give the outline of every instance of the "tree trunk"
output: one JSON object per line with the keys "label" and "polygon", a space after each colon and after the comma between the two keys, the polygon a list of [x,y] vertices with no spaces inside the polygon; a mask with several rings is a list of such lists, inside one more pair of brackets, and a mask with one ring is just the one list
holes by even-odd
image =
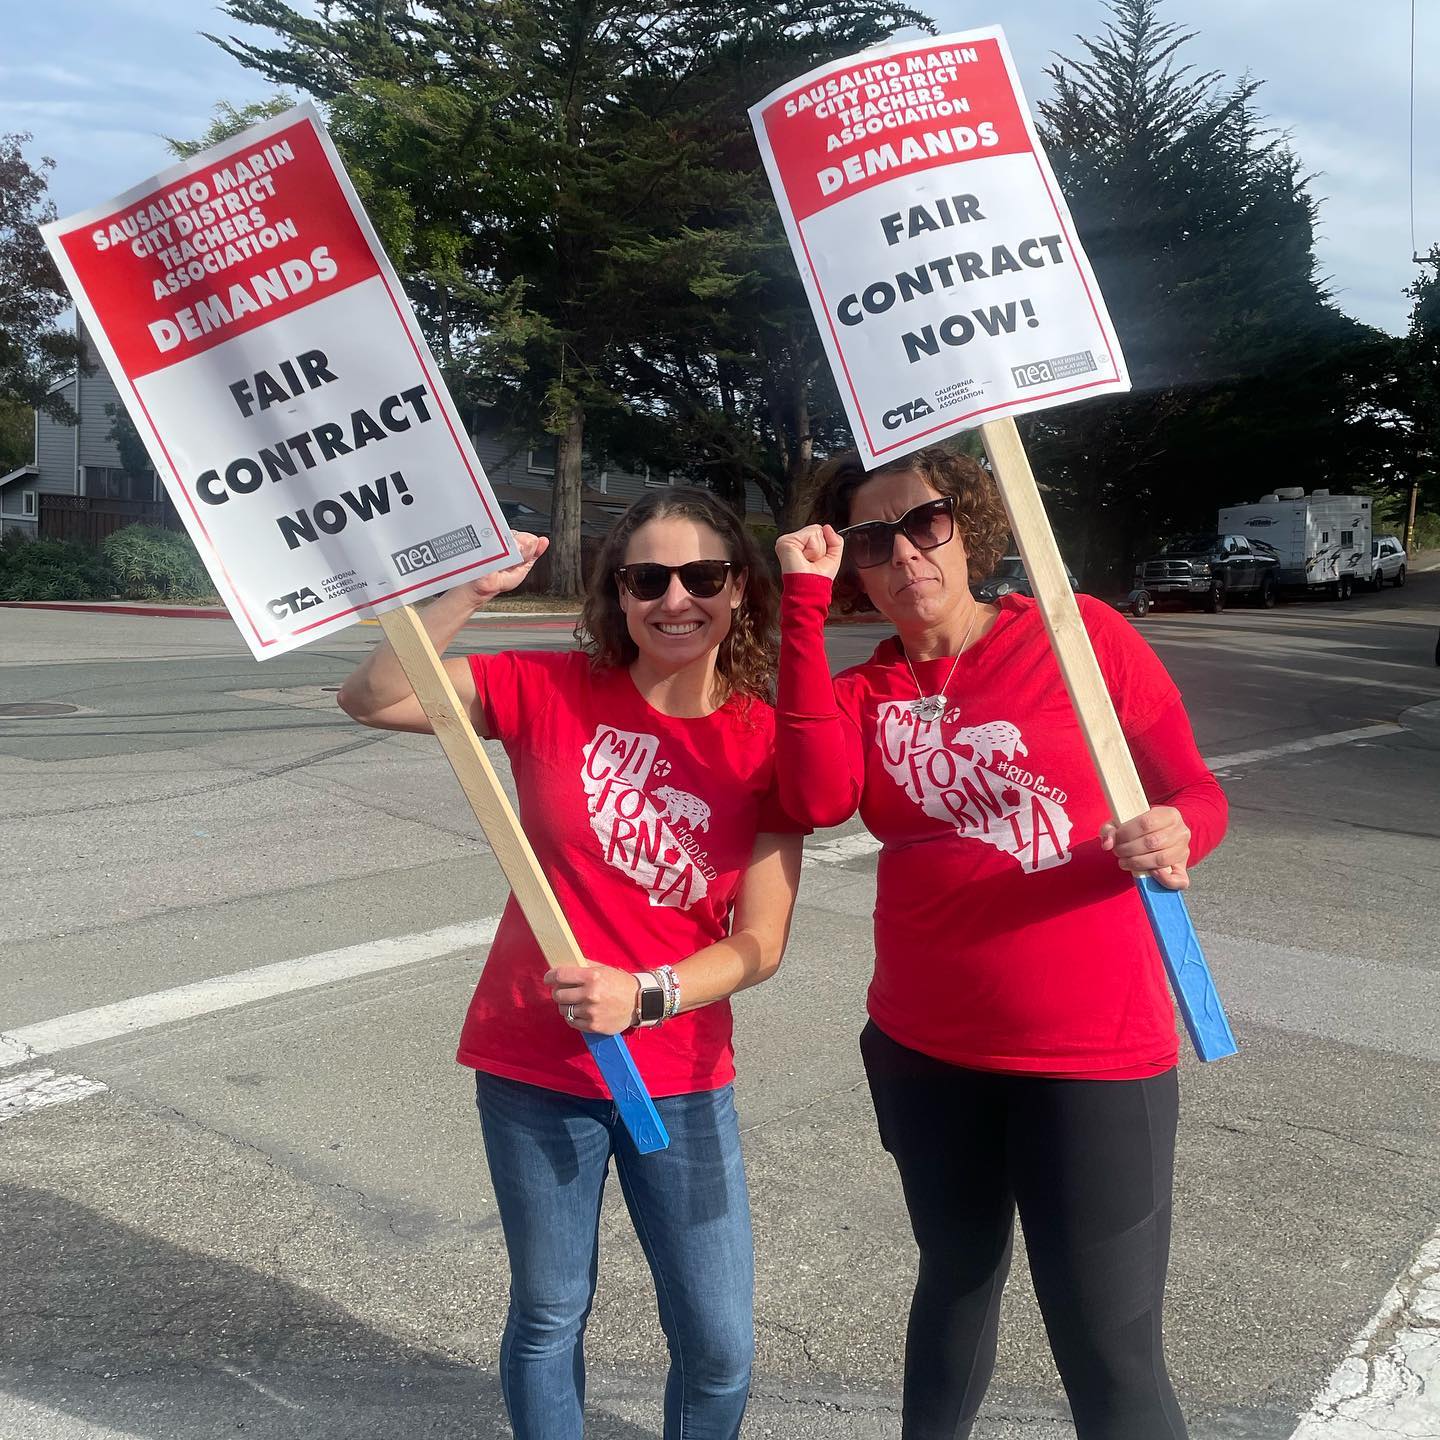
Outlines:
{"label": "tree trunk", "polygon": [[585,418],[583,409],[577,401],[569,408],[565,429],[557,438],[555,470],[552,491],[552,511],[550,537],[550,573],[549,594],[562,597],[578,597],[583,591],[581,540],[582,451]]}
{"label": "tree trunk", "polygon": [[790,447],[785,479],[786,487],[783,511],[776,517],[784,531],[793,531],[805,523],[809,508],[814,451],[814,442],[806,376],[801,372],[795,379],[793,401],[794,442]]}

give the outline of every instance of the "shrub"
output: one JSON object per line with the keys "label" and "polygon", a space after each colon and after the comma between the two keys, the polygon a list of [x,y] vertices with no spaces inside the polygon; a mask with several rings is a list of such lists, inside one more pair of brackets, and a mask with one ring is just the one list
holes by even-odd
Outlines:
{"label": "shrub", "polygon": [[108,599],[114,594],[115,582],[105,558],[91,547],[72,541],[42,540],[26,541],[7,535],[0,549],[0,600],[77,600]]}
{"label": "shrub", "polygon": [[123,599],[141,601],[216,601],[214,587],[189,538],[182,533],[154,527],[135,525],[114,532],[102,543],[101,551]]}

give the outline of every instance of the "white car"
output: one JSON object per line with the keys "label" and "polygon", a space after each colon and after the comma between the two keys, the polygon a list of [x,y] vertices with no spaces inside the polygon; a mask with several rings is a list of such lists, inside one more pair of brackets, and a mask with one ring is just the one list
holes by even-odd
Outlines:
{"label": "white car", "polygon": [[1387,582],[1399,586],[1405,585],[1408,556],[1398,539],[1392,536],[1381,536],[1375,538],[1372,544],[1373,571],[1372,584],[1377,591]]}

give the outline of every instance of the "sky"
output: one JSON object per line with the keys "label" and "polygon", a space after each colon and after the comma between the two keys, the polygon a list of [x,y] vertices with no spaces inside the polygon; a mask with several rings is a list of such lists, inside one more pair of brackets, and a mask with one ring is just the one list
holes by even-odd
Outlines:
{"label": "sky", "polygon": [[[1334,0],[1166,0],[1163,17],[1197,33],[1179,55],[1199,72],[1218,71],[1231,80],[1247,74],[1263,82],[1256,104],[1272,127],[1287,134],[1320,201],[1319,264],[1341,309],[1392,334],[1404,332],[1410,306],[1403,289],[1420,273],[1412,261],[1409,140],[1411,0],[1374,0],[1362,11]],[[0,0],[0,132],[31,131],[26,156],[53,158],[49,190],[61,216],[89,208],[173,163],[163,136],[194,137],[204,131],[219,100],[240,104],[266,97],[274,89],[202,37],[202,31],[236,34],[239,29],[206,0]],[[1103,0],[911,0],[946,32],[1003,24],[1032,103],[1051,89],[1043,72],[1057,55],[1079,55],[1076,34],[1095,35],[1106,21]],[[1414,243],[1425,254],[1440,232],[1440,2],[1416,0]]]}

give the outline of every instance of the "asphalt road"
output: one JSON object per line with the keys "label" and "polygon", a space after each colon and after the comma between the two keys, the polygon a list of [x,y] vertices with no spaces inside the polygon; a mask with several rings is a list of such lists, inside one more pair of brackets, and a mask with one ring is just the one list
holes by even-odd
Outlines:
{"label": "asphalt road", "polygon": [[[358,731],[333,706],[333,690],[377,634],[362,626],[323,646],[255,665],[228,623],[0,610],[0,701],[78,707],[59,716],[0,719],[0,1033],[161,992],[148,1028],[0,1066],[0,1096],[22,1078],[80,1097],[0,1121],[0,1436],[13,1440],[503,1436],[493,1363],[505,1301],[505,1266],[467,1081],[451,1056],[484,939],[356,974],[374,941],[478,923],[499,914],[506,890],[433,739]],[[1241,1056],[1207,1068],[1186,1059],[1168,1337],[1176,1381],[1195,1436],[1285,1437],[1440,1220],[1440,973],[1434,929],[1440,850],[1439,572],[1377,597],[1218,616],[1159,614],[1142,624],[1186,694],[1203,752],[1219,758],[1233,807],[1230,839],[1198,872],[1190,903],[1242,1045]],[[876,1141],[856,1051],[867,971],[874,854],[815,836],[794,938],[778,979],[738,999],[739,1091],[758,1242],[759,1361],[747,1437],[897,1437],[898,1353],[914,1258],[892,1169]],[[596,1440],[657,1436],[661,1342],[644,1264],[619,1206],[607,1202],[601,1287],[588,1344]],[[1072,1435],[1023,1264],[1016,1264],[982,1440]],[[349,976],[254,1000],[236,973],[338,950],[298,972]],[[463,633],[472,648],[569,643],[564,623],[487,622]],[[881,631],[848,626],[831,631],[837,666],[867,654]],[[186,1019],[170,991],[202,987]]]}

